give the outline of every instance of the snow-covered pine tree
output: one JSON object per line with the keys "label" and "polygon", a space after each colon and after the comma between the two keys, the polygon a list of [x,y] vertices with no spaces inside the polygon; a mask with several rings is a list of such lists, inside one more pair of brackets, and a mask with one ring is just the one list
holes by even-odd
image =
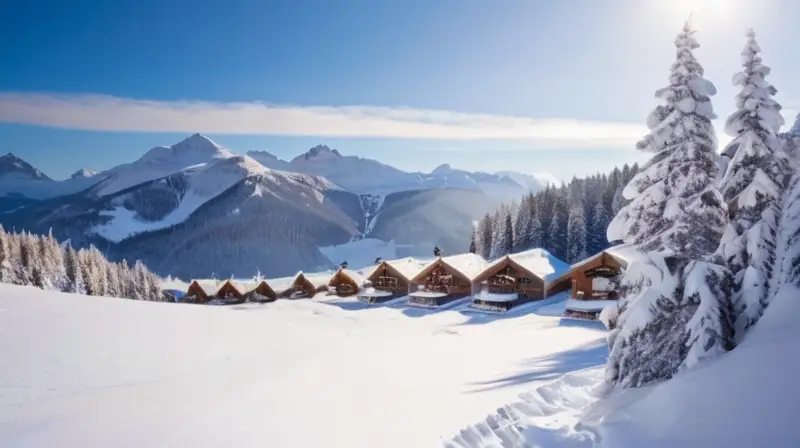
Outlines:
{"label": "snow-covered pine tree", "polygon": [[567,225],[568,218],[564,210],[564,204],[567,200],[559,196],[554,205],[552,219],[546,235],[546,249],[557,258],[564,260],[568,260],[567,245]]}
{"label": "snow-covered pine tree", "polygon": [[783,248],[778,260],[780,264],[779,269],[780,276],[774,284],[774,288],[770,288],[773,294],[779,290],[782,285],[789,284],[800,286],[800,172],[795,169],[793,177],[788,186],[783,204],[783,211],[780,224],[782,241],[779,242],[779,247]]}
{"label": "snow-covered pine tree", "polygon": [[12,259],[11,258],[11,251],[9,245],[9,238],[2,226],[0,226],[0,282],[5,283],[16,283],[16,277]]}
{"label": "snow-covered pine tree", "polygon": [[526,239],[528,240],[528,249],[533,248],[544,248],[544,231],[540,215],[537,213],[532,215],[527,232],[528,235]]}
{"label": "snow-covered pine tree", "polygon": [[530,235],[529,230],[531,226],[532,214],[531,205],[533,201],[531,195],[524,197],[523,198],[517,210],[517,213],[514,225],[514,239],[512,252],[515,253],[526,250],[531,247],[529,239]]}
{"label": "snow-covered pine tree", "polygon": [[469,252],[474,254],[478,252],[477,245],[477,223],[474,223],[471,234],[469,250]]}
{"label": "snow-covered pine tree", "polygon": [[498,209],[493,216],[491,221],[492,231],[491,241],[492,241],[489,258],[493,260],[499,258],[504,255],[503,250],[503,230],[505,211],[505,204]]}
{"label": "snow-covered pine tree", "polygon": [[487,212],[479,224],[479,237],[480,235],[479,254],[485,259],[489,259],[491,254],[493,231],[492,222],[492,218]]}
{"label": "snow-covered pine tree", "polygon": [[594,254],[599,253],[608,247],[608,241],[606,235],[606,231],[611,220],[610,216],[604,204],[602,203],[597,203],[593,211],[593,216],[591,220],[592,226],[589,232],[590,237],[587,242],[588,254]]}
{"label": "snow-covered pine tree", "polygon": [[608,241],[620,240],[635,245],[654,260],[664,260],[661,282],[628,299],[617,327],[609,336],[610,351],[606,374],[608,383],[622,387],[636,387],[671,377],[681,369],[729,349],[732,339],[732,311],[730,299],[730,272],[723,266],[705,260],[716,249],[726,222],[727,207],[717,186],[718,172],[715,134],[711,121],[714,117],[710,97],[717,92],[712,83],[703,78],[703,69],[691,52],[699,46],[688,22],[676,39],[677,57],[671,68],[670,85],[657,91],[656,96],[664,102],[651,113],[647,123],[651,132],[637,144],[637,149],[655,154],[625,187],[624,196],[631,201],[616,215],[608,229]]}
{"label": "snow-covered pine tree", "polygon": [[770,285],[776,260],[776,236],[780,219],[781,205],[788,165],[782,149],[783,143],[777,134],[784,121],[780,113],[781,106],[771,97],[778,91],[764,79],[771,71],[762,62],[754,32],[748,29],[746,46],[742,52],[744,70],[734,75],[733,82],[742,89],[736,97],[736,109],[726,121],[725,131],[734,138],[722,153],[730,158],[727,171],[719,186],[730,209],[730,218],[717,253],[724,258],[734,278],[733,302],[735,311],[736,339],[740,340],[749,327],[759,319],[768,303]]}
{"label": "snow-covered pine tree", "polygon": [[586,220],[584,214],[584,207],[582,203],[578,202],[571,207],[568,219],[567,244],[567,250],[568,254],[566,260],[569,263],[574,263],[587,257],[586,246],[586,241],[587,237],[586,233]]}
{"label": "snow-covered pine tree", "polygon": [[505,215],[503,219],[502,234],[501,251],[501,256],[509,254],[513,252],[513,223],[511,210],[506,210]]}

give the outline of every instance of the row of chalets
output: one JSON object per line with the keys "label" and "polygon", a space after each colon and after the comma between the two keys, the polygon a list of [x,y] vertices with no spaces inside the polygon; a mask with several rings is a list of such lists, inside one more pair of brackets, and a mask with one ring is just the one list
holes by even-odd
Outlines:
{"label": "row of chalets", "polygon": [[263,280],[241,284],[231,280],[221,282],[196,280],[191,283],[182,300],[198,303],[220,302],[225,303],[238,303],[246,301],[269,302],[282,298],[295,299],[335,295],[342,297],[355,296],[362,302],[373,304],[407,297],[407,305],[431,308],[441,307],[471,296],[471,307],[487,311],[502,312],[561,293],[568,293],[566,315],[577,318],[594,319],[604,307],[615,303],[621,294],[619,278],[632,259],[640,255],[628,246],[615,246],[570,266],[541,248],[505,256],[490,263],[472,253],[437,258],[431,261],[422,261],[412,258],[382,261],[375,265],[358,271],[340,267],[335,273],[309,275],[299,272],[289,283]]}

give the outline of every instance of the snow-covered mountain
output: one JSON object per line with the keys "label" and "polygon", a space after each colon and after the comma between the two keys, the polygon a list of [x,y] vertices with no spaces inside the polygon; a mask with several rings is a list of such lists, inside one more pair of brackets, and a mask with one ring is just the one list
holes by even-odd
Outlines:
{"label": "snow-covered mountain", "polygon": [[102,173],[105,179],[95,187],[93,192],[98,196],[109,195],[140,184],[174,174],[183,170],[211,162],[215,160],[233,158],[235,154],[206,137],[199,134],[195,134],[171,147],[158,146],[153,148],[135,162],[118,166]]}
{"label": "snow-covered mountain", "polygon": [[70,177],[70,179],[83,178],[89,178],[94,176],[98,173],[97,172],[84,168],[82,168],[73,173]]}
{"label": "snow-covered mountain", "polygon": [[25,161],[9,152],[5,155],[0,157],[0,178],[32,181],[45,181],[52,180],[39,170],[35,168]]}
{"label": "snow-covered mountain", "polygon": [[[83,168],[64,181],[53,181],[28,164],[12,156],[5,157],[6,176],[15,180],[8,183],[0,202],[0,224],[44,234],[51,229],[59,240],[69,240],[77,247],[93,244],[117,258],[143,259],[160,274],[175,273],[175,266],[181,265],[180,275],[249,274],[255,264],[265,273],[285,275],[300,269],[327,266],[328,261],[317,248],[338,245],[368,237],[399,244],[405,255],[427,254],[434,244],[449,253],[460,251],[471,230],[470,223],[496,207],[499,202],[542,187],[532,178],[525,178],[525,186],[508,175],[466,172],[444,164],[430,173],[409,173],[371,159],[342,155],[339,151],[320,144],[288,162],[262,150],[240,155],[197,133],[174,145],[155,147],[135,161],[98,173]],[[200,260],[230,251],[225,266]],[[210,241],[229,241],[225,248],[209,251]]]}

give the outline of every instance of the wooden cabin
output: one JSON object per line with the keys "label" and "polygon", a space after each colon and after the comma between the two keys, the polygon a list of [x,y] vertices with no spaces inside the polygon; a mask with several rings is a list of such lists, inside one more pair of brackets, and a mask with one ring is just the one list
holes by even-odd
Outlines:
{"label": "wooden cabin", "polygon": [[542,299],[546,296],[548,279],[566,272],[570,268],[566,263],[554,257],[548,252],[542,249],[533,249],[522,253],[508,255],[494,262],[485,269],[475,280],[480,290],[474,297],[471,306],[474,308],[489,311],[505,312],[519,305]]}
{"label": "wooden cabin", "polygon": [[206,303],[214,297],[218,289],[216,282],[203,281],[193,280],[190,284],[180,302],[189,303]]}
{"label": "wooden cabin", "polygon": [[426,307],[438,307],[468,296],[473,293],[474,278],[486,267],[486,263],[481,257],[470,253],[450,257],[438,258],[412,279],[412,291],[409,295],[408,305]]}
{"label": "wooden cabin", "polygon": [[317,289],[311,281],[300,271],[295,278],[290,288],[285,291],[281,296],[292,299],[311,298],[317,293]]}
{"label": "wooden cabin", "polygon": [[[415,260],[410,258],[393,262],[385,261],[381,261],[375,269],[370,274],[367,278],[365,283],[367,285],[359,294],[358,299],[363,302],[370,303],[379,303],[394,299],[408,294],[410,290],[412,277],[421,269],[414,269],[419,263]],[[409,267],[413,273],[409,278]]]}
{"label": "wooden cabin", "polygon": [[238,285],[231,280],[226,280],[214,295],[216,299],[232,303],[243,303],[246,299],[245,291]]}
{"label": "wooden cabin", "polygon": [[551,293],[562,291],[569,291],[569,297],[566,303],[565,316],[581,319],[596,320],[603,308],[615,304],[624,294],[620,287],[620,279],[629,262],[630,256],[635,249],[629,246],[616,246],[603,251],[587,259],[572,265],[568,271],[553,282],[550,288]]}
{"label": "wooden cabin", "polygon": [[363,284],[363,280],[360,275],[353,271],[341,268],[328,280],[328,287],[333,289],[337,296],[345,297],[355,295],[359,292]]}
{"label": "wooden cabin", "polygon": [[247,292],[247,298],[249,301],[262,303],[275,301],[278,297],[276,293],[268,283],[264,280],[263,280],[257,284],[255,288]]}

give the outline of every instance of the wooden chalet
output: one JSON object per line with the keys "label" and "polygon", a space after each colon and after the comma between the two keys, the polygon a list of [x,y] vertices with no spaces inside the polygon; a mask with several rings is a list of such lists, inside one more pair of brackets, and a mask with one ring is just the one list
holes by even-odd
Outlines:
{"label": "wooden chalet", "polygon": [[216,296],[218,289],[218,283],[215,281],[209,281],[193,280],[188,287],[185,293],[181,299],[181,302],[186,303],[206,303]]}
{"label": "wooden chalet", "polygon": [[381,261],[366,278],[365,287],[358,295],[358,299],[363,302],[370,303],[380,303],[400,297],[408,295],[411,289],[412,279],[421,271],[422,267],[419,261],[413,258],[407,258],[393,261]]}
{"label": "wooden chalet", "polygon": [[587,259],[572,265],[568,271],[553,281],[550,288],[551,292],[569,291],[569,297],[566,303],[565,316],[580,319],[596,320],[603,308],[617,304],[618,299],[625,294],[620,287],[620,278],[631,260],[637,253],[634,247],[622,245],[607,249]]}
{"label": "wooden chalet", "polygon": [[505,312],[517,306],[537,300],[543,299],[546,295],[549,280],[562,274],[569,269],[569,265],[553,256],[544,249],[534,249],[505,256],[491,264],[480,274],[475,279],[479,291],[473,298],[471,307],[486,311]]}
{"label": "wooden chalet", "polygon": [[231,280],[226,280],[218,290],[215,295],[215,299],[230,303],[243,303],[246,299],[246,291],[242,287]]}
{"label": "wooden chalet", "polygon": [[328,287],[334,291],[336,295],[343,297],[356,295],[362,287],[364,281],[360,274],[350,270],[341,268],[328,280]]}
{"label": "wooden chalet", "polygon": [[275,301],[278,296],[271,286],[264,280],[261,280],[255,287],[249,290],[246,294],[248,301],[255,302],[263,303]]}
{"label": "wooden chalet", "polygon": [[311,298],[317,293],[317,289],[313,283],[307,278],[303,272],[299,272],[296,276],[291,286],[280,296],[292,299]]}
{"label": "wooden chalet", "polygon": [[486,268],[486,262],[478,255],[469,253],[444,258],[440,257],[431,263],[412,279],[412,291],[409,295],[408,304],[413,306],[428,307],[438,307],[473,294],[474,279]]}

